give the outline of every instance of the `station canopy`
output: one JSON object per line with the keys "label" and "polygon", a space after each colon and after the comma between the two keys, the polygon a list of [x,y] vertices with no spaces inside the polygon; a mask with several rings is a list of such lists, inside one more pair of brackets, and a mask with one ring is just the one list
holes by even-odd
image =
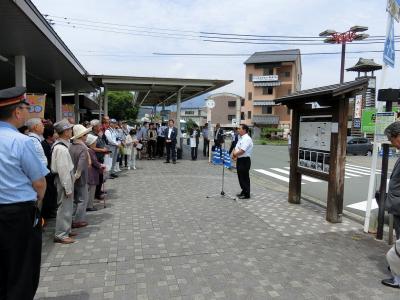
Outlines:
{"label": "station canopy", "polygon": [[25,56],[26,72],[26,84],[28,92],[35,93],[54,93],[54,86],[55,80],[61,80],[63,92],[72,92],[76,91],[85,92],[91,92],[95,91],[95,86],[86,80],[87,72],[77,59],[34,5],[31,1],[23,0],[8,1],[0,1],[0,89],[7,88],[15,85],[15,77],[14,56]]}
{"label": "station canopy", "polygon": [[108,91],[129,91],[136,92],[136,103],[142,106],[151,106],[164,104],[166,106],[176,103],[177,99],[178,91],[181,91],[181,102],[186,101],[224,86],[232,82],[232,80],[195,79],[177,78],[142,77],[105,75],[89,75],[88,79],[93,82],[98,86],[106,87]]}

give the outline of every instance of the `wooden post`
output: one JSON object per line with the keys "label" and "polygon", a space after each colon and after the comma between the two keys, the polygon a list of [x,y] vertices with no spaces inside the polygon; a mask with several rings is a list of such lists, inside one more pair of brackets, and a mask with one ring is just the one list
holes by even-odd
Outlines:
{"label": "wooden post", "polygon": [[[345,96],[343,96],[338,99],[336,104],[333,108],[332,121],[331,146],[330,151],[331,155],[330,160],[330,165],[328,190],[327,203],[326,220],[333,223],[338,223],[342,222],[343,201],[344,189],[344,178],[347,140],[347,122],[348,102]],[[336,128],[338,128],[337,132],[334,132]]]}
{"label": "wooden post", "polygon": [[295,108],[297,109],[293,109],[292,118],[292,129],[291,136],[292,140],[290,154],[290,172],[289,191],[288,202],[295,204],[300,204],[301,200],[301,174],[297,172],[298,160],[299,138],[300,116],[299,109]]}

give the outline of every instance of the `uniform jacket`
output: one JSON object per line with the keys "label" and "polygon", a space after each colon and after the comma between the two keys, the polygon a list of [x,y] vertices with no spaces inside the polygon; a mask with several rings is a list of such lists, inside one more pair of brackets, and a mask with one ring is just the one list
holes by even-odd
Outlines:
{"label": "uniform jacket", "polygon": [[54,143],[52,148],[51,165],[51,169],[52,173],[57,174],[66,194],[71,194],[73,191],[73,187],[74,183],[73,176],[74,165],[71,158],[69,151],[69,142],[59,139]]}
{"label": "uniform jacket", "polygon": [[[172,143],[176,144],[177,142],[177,129],[178,128],[174,127],[172,129],[171,135],[169,139],[170,139]],[[169,127],[167,127],[164,132],[165,138],[167,141],[168,139],[168,135]]]}
{"label": "uniform jacket", "polygon": [[76,177],[75,185],[80,186],[87,184],[88,180],[89,155],[87,146],[82,143],[81,143],[74,141],[70,146],[69,151],[74,165],[75,179]]}
{"label": "uniform jacket", "polygon": [[386,205],[388,212],[394,215],[400,215],[400,157],[396,162],[391,174],[390,178],[389,187],[386,200]]}

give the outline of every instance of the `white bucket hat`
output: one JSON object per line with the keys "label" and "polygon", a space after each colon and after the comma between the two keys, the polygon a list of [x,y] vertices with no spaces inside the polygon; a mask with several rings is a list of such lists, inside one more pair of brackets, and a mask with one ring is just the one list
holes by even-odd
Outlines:
{"label": "white bucket hat", "polygon": [[74,134],[72,138],[70,139],[77,139],[92,131],[92,127],[87,128],[80,124],[73,126],[73,134]]}
{"label": "white bucket hat", "polygon": [[93,144],[97,141],[98,137],[94,135],[90,134],[87,137],[86,142],[85,142],[87,146],[89,146]]}

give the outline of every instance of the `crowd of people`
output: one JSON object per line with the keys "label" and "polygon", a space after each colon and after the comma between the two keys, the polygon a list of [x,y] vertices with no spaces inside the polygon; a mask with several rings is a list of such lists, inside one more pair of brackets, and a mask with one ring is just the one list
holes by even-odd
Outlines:
{"label": "crowd of people", "polygon": [[[78,233],[72,229],[88,226],[86,212],[96,211],[96,201],[103,201],[105,196],[104,183],[107,179],[115,179],[119,177],[118,173],[123,169],[136,170],[136,158],[141,159],[153,160],[157,158],[164,158],[164,148],[166,153],[166,163],[172,161],[175,165],[177,157],[176,153],[177,131],[173,120],[168,120],[168,127],[166,123],[159,124],[144,122],[140,127],[128,125],[127,121],[119,121],[104,115],[101,121],[97,119],[76,124],[72,118],[64,119],[56,123],[36,118],[29,118],[23,126],[18,129],[32,140],[36,155],[42,165],[47,168],[46,181],[47,185],[43,200],[41,210],[45,227],[49,218],[56,218],[54,242],[65,244],[75,243],[74,238]],[[197,149],[199,132],[197,127],[192,133]]]}
{"label": "crowd of people", "polygon": [[[158,158],[165,159],[165,163],[177,163],[177,143],[178,131],[173,120],[160,124],[145,122],[139,127],[104,116],[101,120],[95,119],[78,124],[72,119],[63,119],[55,123],[39,118],[30,118],[29,105],[25,97],[25,88],[12,88],[0,91],[0,174],[0,239],[9,243],[0,244],[0,299],[29,299],[35,292],[39,281],[41,254],[42,230],[52,230],[47,225],[49,219],[55,218],[54,243],[73,244],[78,233],[75,229],[88,226],[87,213],[97,210],[95,203],[105,198],[104,182],[109,179],[116,179],[123,168],[136,170],[136,158],[152,160]],[[198,125],[189,130],[189,140],[192,160],[197,160],[197,150],[201,133]],[[251,146],[247,151],[235,149],[232,154],[239,161],[248,157],[251,150]],[[214,143],[220,148],[223,141],[223,130],[217,127]],[[207,128],[203,128],[204,143],[203,154],[207,155],[209,145]],[[249,186],[240,178],[242,190],[241,196],[249,197]],[[25,290],[14,288],[23,285]],[[246,126],[244,133],[249,132]]]}

